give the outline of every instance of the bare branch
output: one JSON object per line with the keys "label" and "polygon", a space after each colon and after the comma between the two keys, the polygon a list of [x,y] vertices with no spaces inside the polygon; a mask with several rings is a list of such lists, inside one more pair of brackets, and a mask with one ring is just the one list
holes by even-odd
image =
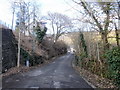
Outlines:
{"label": "bare branch", "polygon": [[[72,27],[72,23],[70,18],[65,15],[63,15],[59,13],[48,13],[48,20],[50,20],[52,24],[52,28],[54,33],[54,37],[56,41],[59,37],[60,36],[65,33],[66,30],[64,29]],[[55,28],[56,28],[56,29],[55,30]],[[55,34],[55,32],[56,32],[56,33]]]}

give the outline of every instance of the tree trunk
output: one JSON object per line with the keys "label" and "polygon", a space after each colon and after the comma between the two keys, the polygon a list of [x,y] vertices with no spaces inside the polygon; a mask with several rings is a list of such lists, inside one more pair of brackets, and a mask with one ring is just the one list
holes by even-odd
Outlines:
{"label": "tree trunk", "polygon": [[58,39],[56,35],[54,42],[56,43]]}
{"label": "tree trunk", "polygon": [[80,37],[81,43],[83,50],[85,53],[86,57],[88,57],[87,45],[86,44],[83,33],[81,31],[80,33]]}
{"label": "tree trunk", "polygon": [[102,33],[101,36],[101,38],[103,42],[104,51],[109,49],[109,45],[107,37],[107,34],[106,33]]}
{"label": "tree trunk", "polygon": [[117,46],[119,47],[120,46],[119,43],[119,35],[118,30],[116,24],[115,25],[115,30],[116,38]]}

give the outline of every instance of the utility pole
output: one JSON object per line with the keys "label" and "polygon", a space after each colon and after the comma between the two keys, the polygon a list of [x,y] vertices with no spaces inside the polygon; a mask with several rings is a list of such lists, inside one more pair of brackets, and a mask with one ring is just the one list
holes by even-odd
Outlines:
{"label": "utility pole", "polygon": [[[13,29],[14,19],[15,7],[13,5],[13,12],[12,23],[12,31]],[[15,3],[14,2],[14,4],[15,4]]]}
{"label": "utility pole", "polygon": [[17,63],[17,67],[20,67],[20,52],[21,40],[21,32],[23,28],[21,21],[22,19],[23,11],[21,6],[22,2],[23,1],[19,0],[19,2],[14,2],[18,4],[19,4],[20,10],[21,16],[20,14],[19,21],[20,21],[19,24],[19,30],[18,43],[18,54]]}
{"label": "utility pole", "polygon": [[28,23],[27,30],[29,34],[30,37],[30,25],[29,27],[30,22],[30,18],[29,7],[30,1],[27,6],[27,11]]}
{"label": "utility pole", "polygon": [[20,65],[20,46],[21,42],[20,44],[21,39],[20,41],[21,36],[20,38],[21,34],[21,27],[19,25],[19,35],[18,39],[19,37],[18,42],[18,54],[17,67],[21,66]]}
{"label": "utility pole", "polygon": [[35,33],[34,35],[35,25],[36,24],[35,21],[36,21],[35,16],[35,6],[33,6],[33,30],[32,35],[33,39],[32,46],[32,55],[35,49],[35,39],[34,41],[35,38],[34,37]]}
{"label": "utility pole", "polygon": [[[17,67],[20,67],[20,46],[21,42],[20,44],[21,38],[20,40],[21,36],[21,15],[20,15],[19,19],[20,21],[19,26],[19,30],[18,43],[18,58],[17,63]],[[17,2],[20,4],[20,14],[21,12],[21,1]]]}

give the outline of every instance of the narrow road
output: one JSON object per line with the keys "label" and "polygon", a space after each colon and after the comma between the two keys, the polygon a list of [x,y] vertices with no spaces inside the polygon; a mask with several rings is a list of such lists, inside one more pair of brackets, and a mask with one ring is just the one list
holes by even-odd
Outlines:
{"label": "narrow road", "polygon": [[72,60],[74,59],[74,55],[70,54],[67,54],[58,58],[53,62],[47,65],[42,66],[44,67],[39,67],[36,69],[34,69],[30,71],[25,73],[21,73],[16,75],[13,75],[9,77],[3,78],[3,88],[90,88],[92,87],[88,85],[87,82],[86,82],[80,77],[78,73],[76,73],[72,66]]}

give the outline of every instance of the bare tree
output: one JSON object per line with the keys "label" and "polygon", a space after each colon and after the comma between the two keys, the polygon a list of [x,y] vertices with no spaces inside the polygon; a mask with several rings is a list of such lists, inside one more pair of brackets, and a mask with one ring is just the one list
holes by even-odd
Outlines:
{"label": "bare tree", "polygon": [[111,18],[110,15],[111,7],[112,3],[110,2],[105,2],[107,3],[103,2],[99,3],[95,2],[97,3],[90,3],[81,1],[83,0],[77,1],[74,0],[72,1],[79,5],[83,7],[81,8],[84,8],[85,12],[85,14],[87,14],[86,18],[87,17],[84,22],[89,23],[93,26],[93,28],[101,34],[101,38],[103,42],[104,48],[104,50],[109,48],[108,37],[107,39],[108,34],[111,30],[110,29]]}
{"label": "bare tree", "polygon": [[120,13],[119,15],[120,11],[120,1],[117,0],[117,2],[114,2],[113,7],[113,12],[114,12],[116,13],[113,13],[112,17],[113,15],[113,21],[114,19],[113,23],[115,27],[115,32],[116,36],[115,39],[116,37],[117,46],[120,46],[119,41],[120,43],[119,38],[120,40],[119,35],[119,28],[120,30],[119,26],[120,18]]}
{"label": "bare tree", "polygon": [[18,1],[14,1],[10,3],[12,3],[11,6],[13,10],[13,16],[12,23],[12,27],[13,29],[14,14],[18,15],[17,16],[16,25],[17,26],[19,31],[18,40],[18,54],[17,67],[21,66],[20,65],[20,55],[21,41],[21,33],[24,33],[24,35],[26,31],[28,31],[30,36],[32,34],[33,35],[34,30],[33,26],[36,26],[34,24],[36,23],[38,18],[37,15],[37,10],[40,10],[38,9],[36,4],[31,2],[25,2],[24,0],[20,0]]}
{"label": "bare tree", "polygon": [[[33,29],[33,25],[34,27],[39,20],[40,16],[39,14],[40,14],[39,10],[40,11],[39,7],[40,7],[38,3],[35,1],[29,1],[31,2],[23,0],[18,1],[12,0],[14,1],[10,1],[12,10],[13,11],[12,26],[13,28],[13,24],[15,20],[14,19],[15,15],[17,17],[16,22],[16,28],[18,28],[20,24],[20,21],[22,22],[23,25],[21,25],[25,27],[24,28],[26,29],[21,32],[25,34],[27,32],[28,32],[30,36],[32,34],[34,30]],[[21,5],[17,3],[21,2]],[[19,17],[21,17],[21,20],[20,19],[19,21]],[[22,9],[22,13],[20,12]]]}
{"label": "bare tree", "polygon": [[72,23],[71,20],[68,16],[58,13],[48,13],[48,18],[47,18],[51,23],[52,28],[53,32],[54,40],[56,42],[60,36],[68,32],[68,30],[69,32],[72,27]]}

